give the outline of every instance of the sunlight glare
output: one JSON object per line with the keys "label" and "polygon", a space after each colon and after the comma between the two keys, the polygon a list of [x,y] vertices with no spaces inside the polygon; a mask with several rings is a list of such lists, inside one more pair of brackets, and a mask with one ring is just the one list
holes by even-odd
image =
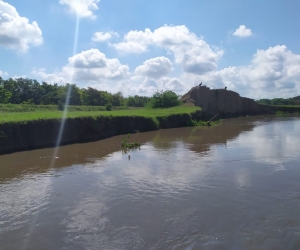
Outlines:
{"label": "sunlight glare", "polygon": [[[74,63],[72,66],[72,71],[70,80],[70,84],[68,86],[66,98],[64,108],[61,122],[59,132],[57,139],[56,144],[54,151],[54,155],[53,155],[50,167],[53,168],[55,163],[55,161],[58,157],[57,156],[61,142],[62,137],[64,130],[67,114],[68,110],[68,106],[70,102],[71,90],[71,84],[72,84],[75,72],[74,67]],[[80,19],[78,13],[76,19],[75,35],[74,39],[73,56],[76,55],[77,51],[78,40],[79,32],[79,21]]]}

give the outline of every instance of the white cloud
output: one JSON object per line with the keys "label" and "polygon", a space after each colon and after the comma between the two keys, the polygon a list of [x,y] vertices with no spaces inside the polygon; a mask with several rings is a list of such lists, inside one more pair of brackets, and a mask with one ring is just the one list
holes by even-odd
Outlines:
{"label": "white cloud", "polygon": [[126,34],[122,42],[110,45],[121,53],[139,53],[146,52],[150,46],[155,46],[164,48],[168,51],[173,53],[175,58],[175,62],[181,65],[185,72],[201,75],[216,69],[218,61],[223,54],[222,50],[208,45],[203,39],[198,37],[185,26],[168,26],[166,25],[153,31],[153,32],[149,29],[145,29],[145,31],[131,31]]}
{"label": "white cloud", "polygon": [[228,67],[218,71],[211,72],[201,77],[195,76],[188,74],[183,75],[183,82],[192,82],[194,86],[202,80],[204,85],[215,88],[223,88],[227,85],[229,89],[239,92],[241,95],[256,99],[263,98],[286,97],[296,96],[300,94],[300,55],[294,54],[283,45],[281,46],[277,45],[266,50],[257,50],[250,64],[246,66],[236,66]]}
{"label": "white cloud", "polygon": [[141,31],[131,31],[124,35],[124,42],[113,44],[111,46],[118,50],[121,53],[138,53],[136,54],[142,53],[147,51],[148,47],[152,42],[152,36],[153,34],[150,29],[145,29],[145,32]]}
{"label": "white cloud", "polygon": [[233,34],[234,36],[243,37],[247,37],[252,36],[252,32],[251,29],[245,27],[247,26],[244,25],[240,25],[239,28],[237,28]]}
{"label": "white cloud", "polygon": [[42,32],[39,27],[36,21],[34,21],[30,24],[28,19],[19,15],[15,7],[5,2],[0,1],[0,45],[6,48],[16,50],[22,52],[26,52],[30,46],[37,46],[43,44]]}
{"label": "white cloud", "polygon": [[89,18],[94,19],[97,17],[93,14],[93,10],[98,10],[97,2],[98,3],[101,1],[99,0],[59,0],[59,3],[62,5],[67,5],[68,7],[68,11],[77,15],[82,18]]}
{"label": "white cloud", "polygon": [[108,61],[105,55],[98,50],[96,49],[89,49],[91,50],[84,51],[69,58],[69,64],[70,66],[74,66],[75,68],[79,68],[84,69],[84,68],[88,69],[97,68],[105,68],[107,65],[107,61]]}
{"label": "white cloud", "polygon": [[131,53],[135,53],[139,54],[147,51],[147,45],[143,45],[143,44],[137,42],[133,42],[129,41],[130,42],[123,42],[115,44],[112,44],[111,46],[118,50],[121,54]]}
{"label": "white cloud", "polygon": [[137,67],[131,76],[129,66],[121,64],[119,60],[115,58],[108,58],[101,52],[97,49],[87,50],[69,58],[68,62],[62,69],[51,74],[47,74],[43,69],[35,70],[31,73],[38,75],[44,80],[48,82],[55,82],[60,83],[73,82],[80,85],[90,86],[112,92],[122,91],[126,95],[151,95],[157,90],[170,90],[174,91],[178,94],[183,94],[188,91],[191,87],[198,85],[201,81],[206,85],[213,89],[228,87],[228,89],[238,92],[241,96],[245,96],[256,99],[263,98],[288,97],[300,95],[300,55],[294,54],[283,45],[279,45],[263,50],[257,50],[249,64],[244,66],[233,66],[217,70],[209,71],[202,75],[198,75],[187,72],[183,72],[176,78],[167,77],[172,68],[172,63],[167,57],[158,57],[147,60],[141,65]]}
{"label": "white cloud", "polygon": [[113,36],[118,36],[118,33],[116,32],[95,32],[93,35],[92,39],[91,40],[95,42],[104,42],[109,40],[112,39]]}
{"label": "white cloud", "polygon": [[137,89],[138,95],[142,95],[149,96],[156,92],[158,89],[158,82],[153,79],[148,78],[146,77],[143,82],[143,83],[138,86]]}
{"label": "white cloud", "polygon": [[158,57],[147,60],[143,64],[143,65],[138,66],[135,70],[135,74],[137,75],[146,76],[152,78],[160,78],[170,73],[172,69],[172,64],[170,60],[168,58],[164,57]]}
{"label": "white cloud", "polygon": [[[171,90],[177,93],[177,94],[181,94],[185,93],[188,89],[186,85],[182,83],[180,79],[177,78],[163,77],[159,79],[155,79],[147,77],[141,78],[143,77],[133,77],[129,80],[131,80],[131,86],[135,86],[134,85],[134,83],[138,83],[136,88],[132,87],[131,87],[131,91],[130,96],[134,93],[141,95],[151,96],[152,95],[158,90]],[[141,80],[143,82],[140,84]]]}
{"label": "white cloud", "polygon": [[0,70],[0,77],[8,76],[8,73]]}
{"label": "white cloud", "polygon": [[44,68],[41,68],[39,69],[36,68],[32,70],[31,74],[38,76],[44,81],[48,83],[53,83],[64,84],[71,81],[68,81],[66,77],[61,72],[57,71],[53,73],[50,74],[46,73]]}
{"label": "white cloud", "polygon": [[185,85],[177,78],[166,78],[164,79],[163,80],[164,84],[164,88],[162,89],[166,90],[170,90],[173,91],[177,93],[182,93],[185,89]]}
{"label": "white cloud", "polygon": [[[71,81],[80,85],[91,86],[113,92],[121,91],[126,95],[140,94],[145,95],[151,95],[157,90],[172,90],[179,94],[183,94],[200,82],[212,88],[223,88],[227,86],[229,90],[237,91],[240,95],[257,99],[265,97],[288,97],[300,95],[300,55],[294,54],[284,46],[276,46],[263,50],[257,50],[249,64],[242,66],[232,66],[217,70],[218,63],[224,52],[220,49],[206,43],[203,39],[190,31],[186,26],[164,26],[154,30],[146,29],[142,31],[131,31],[124,35],[123,40],[119,43],[109,44],[121,53],[141,53],[149,50],[154,47],[166,49],[169,58],[162,56],[153,58],[145,61],[132,72],[127,65],[122,64],[117,58],[109,58],[97,49],[91,49],[70,57],[67,64],[58,71],[48,74],[42,69],[32,71],[43,79],[50,82],[66,83]],[[99,32],[94,34],[94,41],[106,41],[116,34],[112,32]],[[167,76],[172,72],[173,79]]]}
{"label": "white cloud", "polygon": [[44,80],[46,80],[52,83],[56,82],[61,84],[69,82],[92,84],[96,82],[102,81],[103,83],[107,83],[111,81],[117,82],[126,79],[130,76],[129,67],[120,63],[118,59],[114,58],[110,59],[97,49],[89,49],[91,50],[84,51],[69,58],[68,60],[68,64],[63,67],[60,71],[55,72],[51,74],[47,74],[44,69],[35,69],[32,73],[40,76]]}

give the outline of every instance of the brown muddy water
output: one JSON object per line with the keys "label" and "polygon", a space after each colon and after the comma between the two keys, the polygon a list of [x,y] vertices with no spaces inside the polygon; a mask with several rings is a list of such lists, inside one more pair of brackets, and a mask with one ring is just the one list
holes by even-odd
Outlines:
{"label": "brown muddy water", "polygon": [[50,168],[53,153],[53,149],[43,149],[0,156],[0,249],[177,249],[300,249],[300,118],[267,118],[243,118],[224,121],[222,125],[209,128],[186,128],[163,130],[132,135],[132,140],[142,143],[141,149],[122,154],[120,148],[121,136],[91,143],[71,145],[60,148],[54,167]]}

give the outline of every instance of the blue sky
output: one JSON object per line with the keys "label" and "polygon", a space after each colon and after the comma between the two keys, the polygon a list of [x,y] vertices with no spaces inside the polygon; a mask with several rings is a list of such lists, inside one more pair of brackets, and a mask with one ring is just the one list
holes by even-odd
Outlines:
{"label": "blue sky", "polygon": [[[190,1],[176,0],[172,1],[114,0],[26,0],[26,4],[21,0],[0,1],[0,76],[5,79],[12,77],[26,77],[48,82],[63,84],[69,82],[75,83],[81,87],[89,86],[114,93],[120,91],[126,95],[150,95],[158,89],[170,89],[181,95],[201,81],[211,88],[227,88],[250,98],[292,97],[300,94],[300,46],[299,17],[300,0],[275,0],[269,1],[247,0],[197,0]],[[76,24],[78,18],[78,39],[74,49]]]}

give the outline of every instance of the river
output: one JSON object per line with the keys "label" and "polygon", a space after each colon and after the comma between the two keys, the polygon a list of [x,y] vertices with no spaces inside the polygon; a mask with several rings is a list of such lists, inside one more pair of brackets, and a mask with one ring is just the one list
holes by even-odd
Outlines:
{"label": "river", "polygon": [[[203,128],[198,127],[163,130],[131,135],[131,140],[142,143],[140,150],[134,150],[125,154],[119,149],[123,135],[91,143],[68,145],[59,148],[57,158],[53,159],[53,149],[43,149],[16,153],[0,156],[0,249],[158,249],[300,249],[300,117],[261,117],[259,118],[242,118],[225,120],[221,126]],[[54,160],[54,167],[49,167]]]}

